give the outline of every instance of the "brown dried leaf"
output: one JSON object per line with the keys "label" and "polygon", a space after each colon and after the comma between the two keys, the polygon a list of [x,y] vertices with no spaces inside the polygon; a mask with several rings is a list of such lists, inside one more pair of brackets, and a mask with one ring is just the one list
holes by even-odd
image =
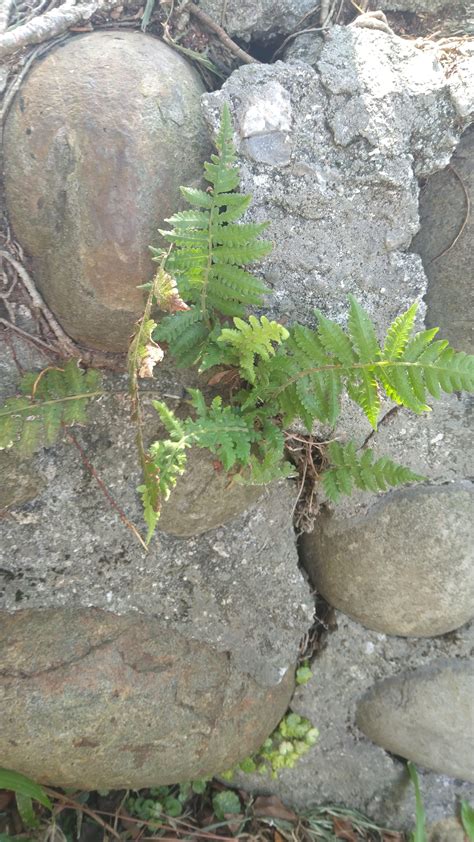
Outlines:
{"label": "brown dried leaf", "polygon": [[138,377],[143,378],[152,378],[155,365],[163,360],[164,352],[162,348],[156,343],[148,343],[146,346],[146,352],[140,362],[140,367],[138,371]]}
{"label": "brown dried leaf", "polygon": [[208,380],[208,385],[216,385],[220,383],[224,384],[231,382],[238,376],[238,371],[235,369],[226,369],[215,374]]}
{"label": "brown dried leaf", "polygon": [[7,790],[0,790],[0,811],[2,811],[11,803],[14,798],[14,792]]}
{"label": "brown dried leaf", "polygon": [[348,842],[357,842],[358,837],[355,831],[354,831],[352,822],[345,819],[333,817],[333,827],[334,833],[337,838],[345,840]]}
{"label": "brown dried leaf", "polygon": [[298,819],[297,815],[286,807],[276,796],[261,796],[256,798],[253,808],[254,815],[257,817],[264,818],[269,817],[289,821],[297,821]]}

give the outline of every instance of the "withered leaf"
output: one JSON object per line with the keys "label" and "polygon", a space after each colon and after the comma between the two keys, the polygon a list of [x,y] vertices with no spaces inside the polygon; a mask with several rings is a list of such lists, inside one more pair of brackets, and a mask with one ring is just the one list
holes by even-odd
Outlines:
{"label": "withered leaf", "polygon": [[254,816],[263,818],[267,817],[290,821],[297,821],[298,819],[297,815],[286,807],[276,796],[261,796],[256,798],[253,807]]}
{"label": "withered leaf", "polygon": [[138,372],[138,376],[141,378],[152,378],[155,365],[163,360],[164,352],[162,348],[156,343],[149,342],[145,347],[145,352],[140,361],[140,366]]}

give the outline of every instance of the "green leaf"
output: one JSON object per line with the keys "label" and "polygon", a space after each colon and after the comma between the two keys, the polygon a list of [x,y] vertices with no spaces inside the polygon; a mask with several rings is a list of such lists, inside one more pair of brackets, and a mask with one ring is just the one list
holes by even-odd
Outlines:
{"label": "green leaf", "polygon": [[299,685],[303,685],[307,683],[313,676],[312,670],[307,666],[302,666],[297,669],[296,674],[296,683]]}
{"label": "green leaf", "polygon": [[25,795],[17,791],[16,796],[16,801],[18,812],[24,825],[30,828],[37,828],[40,823],[38,818],[34,811],[33,802],[30,796]]}
{"label": "green leaf", "polygon": [[474,842],[474,809],[467,801],[463,800],[461,802],[461,821],[465,832],[470,842]]}
{"label": "green leaf", "polygon": [[18,794],[34,799],[52,811],[52,805],[50,800],[42,787],[27,777],[19,773],[2,768],[0,768],[0,789],[10,790]]}
{"label": "green leaf", "polygon": [[412,331],[418,307],[418,303],[414,302],[406,312],[396,318],[389,328],[387,334],[382,355],[383,359],[397,359],[401,356],[405,349]]}
{"label": "green leaf", "polygon": [[213,796],[212,802],[214,811],[216,816],[219,820],[224,820],[228,814],[229,815],[239,814],[241,811],[241,803],[237,793],[231,790],[223,790]]}
{"label": "green leaf", "polygon": [[359,361],[363,363],[369,363],[378,359],[380,352],[373,324],[367,313],[352,295],[349,295],[350,307],[349,319],[348,324],[350,336],[358,355]]}
{"label": "green leaf", "polygon": [[410,836],[411,842],[427,842],[426,825],[426,819],[422,797],[419,784],[419,780],[416,768],[412,762],[408,761],[407,766],[412,783],[415,791],[416,811],[416,827]]}

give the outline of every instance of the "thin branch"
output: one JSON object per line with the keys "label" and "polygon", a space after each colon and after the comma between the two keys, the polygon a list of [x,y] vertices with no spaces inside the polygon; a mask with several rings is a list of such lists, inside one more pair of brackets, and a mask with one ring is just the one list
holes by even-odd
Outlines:
{"label": "thin branch", "polygon": [[453,173],[459,182],[464,194],[466,205],[466,211],[464,219],[458,232],[450,244],[439,254],[431,260],[429,265],[438,260],[454,248],[454,247],[462,235],[470,217],[471,207],[471,201],[468,192],[462,179],[455,167],[451,163],[447,166]]}
{"label": "thin branch", "polygon": [[59,351],[56,350],[51,346],[44,342],[40,339],[28,333],[6,319],[0,318],[0,324],[4,325],[6,329],[14,331],[27,340],[40,347],[46,349],[47,352],[58,356],[62,356]]}
{"label": "thin branch", "polygon": [[44,42],[64,33],[72,27],[87,21],[100,9],[108,10],[120,4],[121,0],[95,0],[89,3],[74,5],[73,0],[67,0],[62,6],[56,9],[52,9],[9,31],[0,36],[0,58],[4,58],[14,52],[27,46]]}
{"label": "thin branch", "polygon": [[230,37],[221,26],[217,23],[202,10],[192,2],[187,2],[181,9],[188,11],[209,29],[215,33],[226,47],[238,58],[243,62],[248,64],[255,63],[260,63],[259,61],[240,48]]}
{"label": "thin branch", "polygon": [[68,796],[44,786],[44,789],[48,796],[54,801],[59,801],[64,804],[65,807],[70,807],[83,813],[89,816],[108,833],[120,840],[121,838],[120,834],[112,827],[108,824],[93,810],[82,803]]}
{"label": "thin branch", "polygon": [[284,49],[288,44],[298,36],[304,34],[315,32],[321,32],[325,29],[322,27],[310,27],[308,28],[302,29],[294,32],[287,36],[282,43],[272,55],[271,62],[274,62],[276,58]]}
{"label": "thin branch", "polygon": [[[80,455],[84,465],[88,471],[93,477],[104,495],[112,507],[118,514],[122,522],[134,535],[147,553],[148,548],[144,540],[135,526],[127,517],[125,513],[118,504],[101,478],[98,474],[86,455],[83,449],[73,434],[65,429],[65,434],[67,438],[76,448]],[[117,836],[118,834],[113,834]]]}
{"label": "thin branch", "polygon": [[40,311],[64,352],[71,356],[77,356],[77,348],[73,342],[59,324],[47,306],[26,269],[23,265],[6,251],[0,250],[0,257],[8,261],[18,274],[31,299],[33,306]]}

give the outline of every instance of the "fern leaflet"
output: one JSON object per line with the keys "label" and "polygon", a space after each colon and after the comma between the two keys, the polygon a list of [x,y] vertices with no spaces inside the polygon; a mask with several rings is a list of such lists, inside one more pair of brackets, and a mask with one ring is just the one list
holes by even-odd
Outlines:
{"label": "fern leaflet", "polygon": [[354,486],[362,490],[374,492],[386,491],[388,487],[394,487],[408,483],[422,481],[426,478],[414,473],[408,468],[395,463],[387,457],[382,457],[374,462],[372,449],[368,448],[359,457],[354,443],[350,442],[345,446],[336,441],[332,441],[328,446],[328,451],[331,467],[322,474],[322,481],[325,493],[331,501],[337,503],[341,495],[351,495]]}

